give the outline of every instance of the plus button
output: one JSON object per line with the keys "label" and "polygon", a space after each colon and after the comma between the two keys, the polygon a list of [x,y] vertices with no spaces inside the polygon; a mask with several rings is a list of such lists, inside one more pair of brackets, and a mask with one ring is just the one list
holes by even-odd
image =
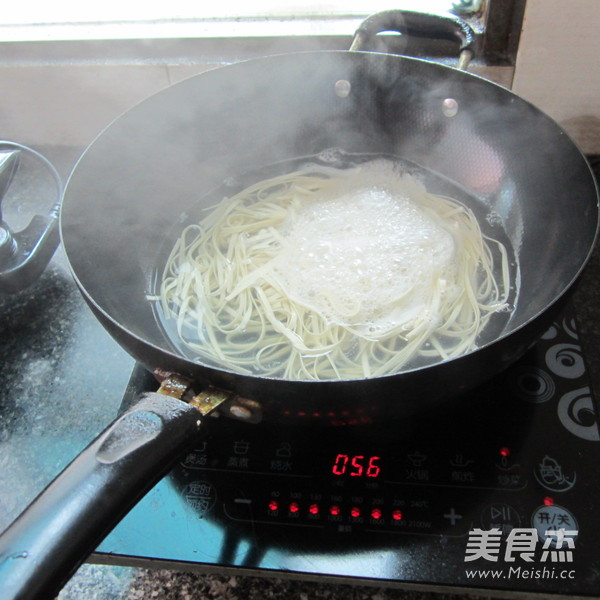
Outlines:
{"label": "plus button", "polygon": [[443,515],[444,517],[445,518],[449,520],[451,525],[455,527],[457,520],[458,520],[462,519],[462,515],[456,513],[455,508],[451,507],[448,513]]}

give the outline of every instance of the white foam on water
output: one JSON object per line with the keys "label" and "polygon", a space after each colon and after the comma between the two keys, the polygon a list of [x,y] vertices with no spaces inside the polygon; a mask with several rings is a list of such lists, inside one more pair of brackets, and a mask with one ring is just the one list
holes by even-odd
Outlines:
{"label": "white foam on water", "polygon": [[409,330],[417,320],[437,318],[432,312],[432,298],[447,282],[455,280],[455,243],[451,233],[419,207],[418,198],[426,193],[423,186],[410,175],[398,173],[389,162],[381,160],[345,172],[345,176],[336,180],[336,185],[318,198],[306,199],[299,209],[279,228],[286,241],[278,261],[277,271],[288,296],[295,301],[319,313],[332,323],[351,327],[375,335],[382,335],[399,325]]}

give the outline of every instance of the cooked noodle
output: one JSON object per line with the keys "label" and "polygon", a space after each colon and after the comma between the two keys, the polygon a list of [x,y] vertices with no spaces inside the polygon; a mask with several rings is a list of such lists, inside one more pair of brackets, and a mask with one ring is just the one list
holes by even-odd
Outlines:
{"label": "cooked noodle", "polygon": [[495,311],[505,309],[510,285],[507,252],[502,244],[483,235],[472,211],[455,200],[429,193],[412,175],[397,173],[378,160],[376,165],[365,165],[345,170],[316,166],[259,182],[218,204],[200,223],[186,226],[168,258],[161,282],[159,298],[164,317],[175,320],[177,335],[189,354],[237,372],[297,380],[351,379],[396,373],[415,364],[417,359],[430,363],[462,355],[475,347],[477,337]]}

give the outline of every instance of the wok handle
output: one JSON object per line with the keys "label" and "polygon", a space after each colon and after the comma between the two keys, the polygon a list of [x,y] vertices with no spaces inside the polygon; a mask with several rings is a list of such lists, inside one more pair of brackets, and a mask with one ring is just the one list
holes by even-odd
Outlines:
{"label": "wok handle", "polygon": [[125,515],[168,471],[185,450],[198,440],[202,417],[196,408],[176,399],[161,394],[149,393],[105,430],[50,484],[0,537],[0,586],[2,600],[46,600],[55,596],[79,566]]}
{"label": "wok handle", "polygon": [[450,14],[442,15],[393,9],[375,13],[364,20],[355,33],[350,51],[365,50],[374,36],[385,31],[393,31],[411,36],[435,39],[443,39],[458,43],[460,54],[458,67],[465,70],[474,54],[475,34],[469,23],[457,16]]}

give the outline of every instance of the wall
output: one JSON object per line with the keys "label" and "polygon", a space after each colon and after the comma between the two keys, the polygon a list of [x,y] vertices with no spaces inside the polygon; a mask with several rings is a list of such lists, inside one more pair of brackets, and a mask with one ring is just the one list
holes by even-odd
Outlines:
{"label": "wall", "polygon": [[[82,58],[76,46],[71,58],[67,54],[52,56],[52,45],[45,42],[24,44],[0,43],[0,137],[31,145],[56,145],[84,147],[111,121],[139,101],[182,78],[217,64],[203,64],[204,48],[201,41],[188,40],[187,45],[177,49],[177,56],[166,59],[156,57],[156,42],[140,45],[138,54],[104,56],[103,51],[116,45],[95,46],[95,53]],[[600,54],[600,36],[596,28],[600,20],[600,0],[528,0],[520,48],[512,86],[517,93],[532,102],[564,126],[586,152],[600,153],[600,72],[598,61]],[[508,86],[514,73],[511,68],[495,68],[491,70],[474,67],[470,70]],[[298,49],[299,39],[292,37],[284,51]],[[223,56],[223,42],[218,40],[218,48],[211,49],[212,56]],[[237,47],[225,62],[241,58],[242,53]],[[256,48],[256,54],[268,54],[271,48]],[[346,47],[346,39],[340,36],[339,47]]]}
{"label": "wall", "polygon": [[530,101],[562,125],[586,153],[600,154],[600,0],[527,0],[524,26],[520,42],[512,88],[517,94]]}

